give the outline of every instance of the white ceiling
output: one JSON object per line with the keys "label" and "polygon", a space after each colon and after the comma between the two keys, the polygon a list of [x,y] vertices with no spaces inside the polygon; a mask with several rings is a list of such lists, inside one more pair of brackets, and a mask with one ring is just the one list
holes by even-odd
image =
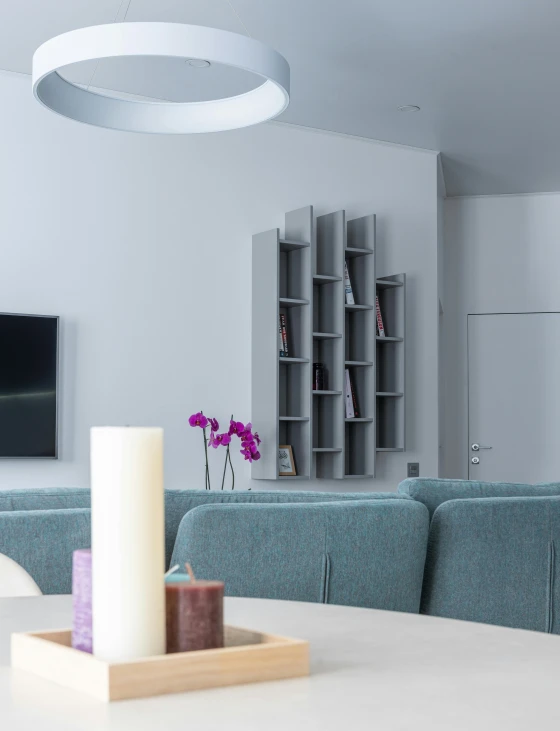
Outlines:
{"label": "white ceiling", "polygon": [[[127,21],[159,20],[209,25],[250,35],[275,47],[288,58],[292,72],[292,99],[281,121],[441,151],[448,195],[560,191],[560,99],[558,78],[560,69],[560,0],[232,0],[237,16],[227,0],[131,0]],[[0,0],[0,68],[29,74],[33,50],[49,37],[74,28],[122,19],[129,0]],[[240,91],[254,83],[240,73],[221,68],[195,70],[183,62],[161,59],[156,63],[139,59],[122,63],[104,62],[95,67],[68,69],[67,74],[77,81],[88,83],[95,69],[93,85],[150,97],[183,100]],[[421,113],[398,113],[397,106],[407,104],[421,105]]]}

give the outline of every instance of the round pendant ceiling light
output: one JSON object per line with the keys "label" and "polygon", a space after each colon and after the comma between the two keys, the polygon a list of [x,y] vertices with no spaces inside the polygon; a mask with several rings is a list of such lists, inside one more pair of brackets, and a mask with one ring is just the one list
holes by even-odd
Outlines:
{"label": "round pendant ceiling light", "polygon": [[[38,48],[33,57],[32,83],[34,96],[48,109],[77,121],[101,127],[136,132],[174,134],[215,132],[245,127],[270,120],[285,110],[289,102],[290,69],[285,57],[261,42],[239,34],[203,26],[157,22],[128,22],[93,26],[71,31],[50,39]],[[117,98],[103,95],[67,81],[58,72],[62,67],[81,62],[117,57],[165,57],[192,60],[197,59],[233,67],[254,73],[265,81],[256,88],[240,95],[209,101],[181,103]]]}

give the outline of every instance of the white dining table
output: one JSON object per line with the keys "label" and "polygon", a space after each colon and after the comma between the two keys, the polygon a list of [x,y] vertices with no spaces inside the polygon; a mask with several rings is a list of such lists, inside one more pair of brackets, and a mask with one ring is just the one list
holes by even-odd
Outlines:
{"label": "white dining table", "polygon": [[0,599],[0,731],[215,731],[350,731],[366,729],[373,731],[534,731],[560,728],[560,636],[411,614],[329,605],[255,599],[226,598],[226,623],[310,641],[311,673],[309,677],[105,704],[27,673],[10,669],[10,633],[70,627],[71,597],[63,596]]}

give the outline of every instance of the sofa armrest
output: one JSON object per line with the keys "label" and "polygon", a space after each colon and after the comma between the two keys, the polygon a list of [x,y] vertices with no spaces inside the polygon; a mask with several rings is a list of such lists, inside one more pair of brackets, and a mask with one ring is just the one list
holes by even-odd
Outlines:
{"label": "sofa armrest", "polygon": [[81,509],[66,509],[0,512],[0,553],[4,554],[18,563],[30,574],[44,594],[67,594],[71,592],[72,584],[72,555],[74,550],[91,547],[91,526],[90,509]]}

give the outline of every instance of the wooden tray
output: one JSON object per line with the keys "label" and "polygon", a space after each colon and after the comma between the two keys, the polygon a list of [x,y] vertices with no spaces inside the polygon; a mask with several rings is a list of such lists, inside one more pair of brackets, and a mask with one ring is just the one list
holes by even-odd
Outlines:
{"label": "wooden tray", "polygon": [[12,634],[11,661],[14,668],[30,672],[71,689],[86,693],[104,702],[183,692],[232,685],[299,677],[309,674],[309,642],[225,626],[225,647],[221,649],[170,654],[121,663],[109,663],[71,647],[71,631],[67,630]]}

